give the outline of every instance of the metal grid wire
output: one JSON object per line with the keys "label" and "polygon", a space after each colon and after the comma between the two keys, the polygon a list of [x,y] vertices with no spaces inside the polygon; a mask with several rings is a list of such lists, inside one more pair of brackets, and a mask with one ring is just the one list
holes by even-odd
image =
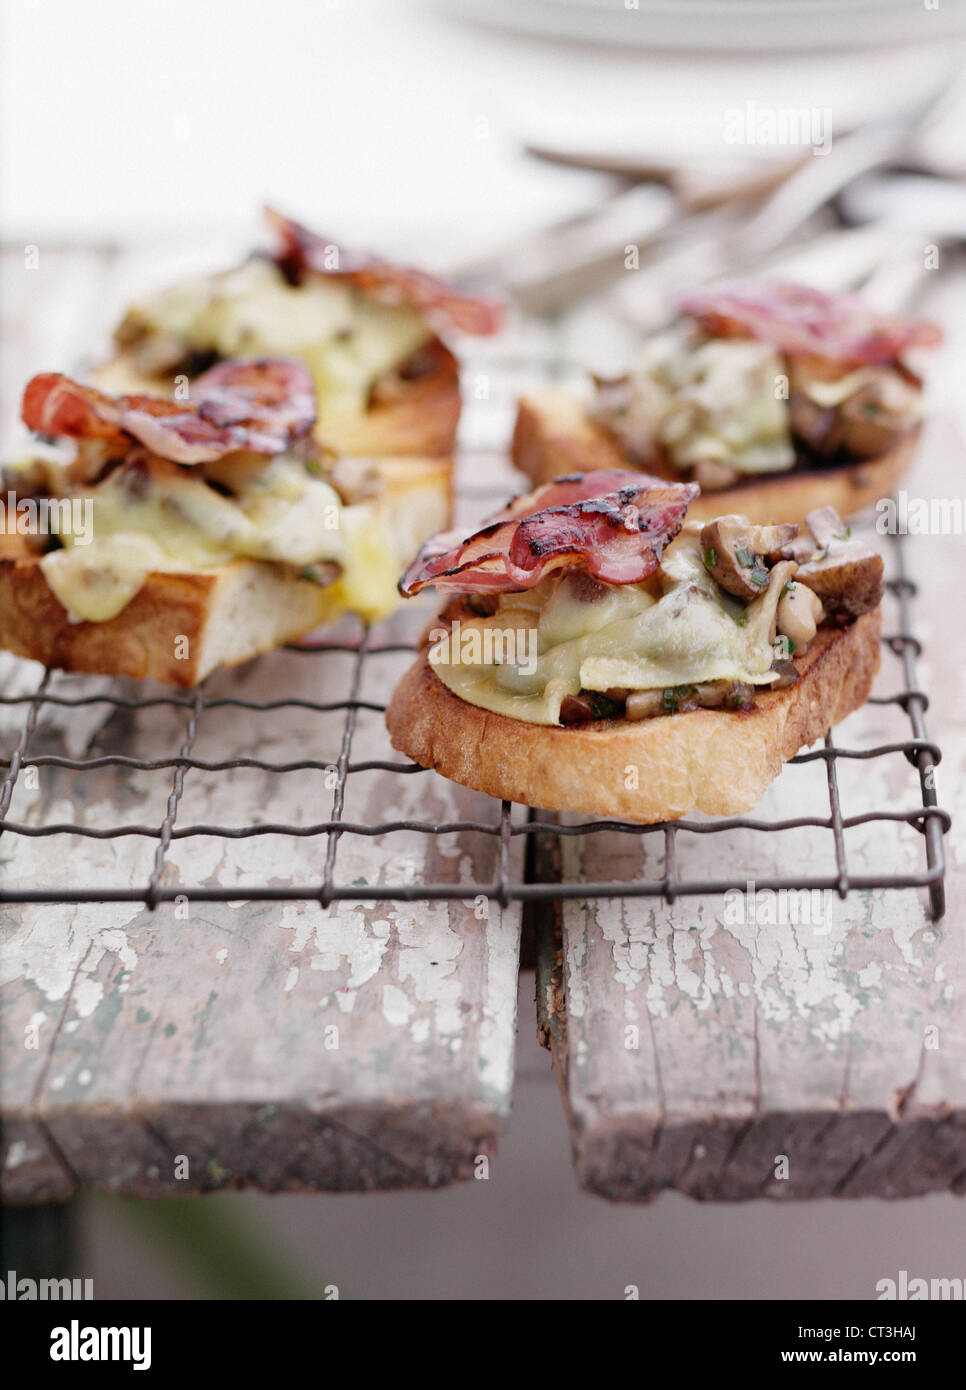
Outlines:
{"label": "metal grid wire", "polygon": [[[148,882],[128,886],[0,887],[0,902],[30,903],[141,902],[149,907],[184,896],[197,901],[314,900],[325,906],[340,900],[473,900],[482,895],[504,904],[578,898],[662,898],[671,904],[679,896],[714,895],[746,888],[747,875],[701,879],[678,874],[676,851],[677,831],[713,836],[737,828],[774,833],[810,826],[817,837],[830,831],[834,840],[836,873],[826,876],[789,875],[756,878],[756,888],[776,891],[833,890],[843,898],[851,891],[877,889],[927,889],[933,917],[945,913],[943,839],[950,816],[938,805],[933,774],[942,752],[928,737],[924,718],[929,699],[917,682],[916,658],[922,648],[911,629],[912,600],[916,591],[904,570],[902,538],[894,537],[898,575],[887,584],[897,600],[900,630],[882,638],[900,660],[904,688],[870,703],[900,706],[909,720],[909,738],[864,749],[837,746],[830,731],[822,747],[797,755],[790,764],[825,762],[829,815],[769,820],[739,817],[644,826],[607,819],[565,825],[531,810],[525,820],[512,820],[510,803],[504,801],[495,821],[466,820],[441,823],[413,817],[362,825],[344,819],[347,782],[355,774],[379,770],[401,775],[435,776],[414,764],[388,760],[352,760],[353,740],[360,711],[383,712],[386,705],[361,698],[367,661],[375,654],[416,651],[411,643],[376,644],[369,629],[353,639],[297,649],[305,660],[324,662],[331,653],[349,653],[354,661],[347,698],[329,703],[281,696],[268,702],[235,697],[206,698],[204,685],[191,692],[132,699],[102,693],[76,696],[49,692],[47,671],[33,694],[0,696],[0,705],[26,705],[26,716],[12,755],[0,762],[8,770],[0,788],[0,833],[10,837],[79,836],[97,840],[139,835],[158,841]],[[177,823],[186,775],[195,770],[215,774],[245,768],[276,774],[331,770],[332,760],[274,762],[249,756],[206,762],[193,753],[201,713],[218,707],[283,713],[296,707],[320,713],[345,713],[329,819],[308,825],[272,822],[241,826]],[[50,766],[81,773],[109,767],[173,772],[162,824],[129,824],[104,828],[68,822],[35,826],[7,819],[15,787],[24,768]],[[461,833],[489,837],[496,843],[495,874],[491,881],[359,884],[340,881],[337,873],[339,842],[346,836],[378,837],[406,831],[429,835]],[[116,754],[87,758],[30,754],[30,743],[45,705],[78,708],[100,703],[131,712],[166,705],[188,710],[187,726],[177,753],[151,760]],[[167,851],[174,841],[198,836],[235,840],[264,835],[317,838],[326,842],[319,881],[253,884],[164,884]],[[635,881],[563,882],[552,869],[562,839],[608,832],[663,839],[663,874]],[[909,810],[876,809],[853,817],[842,814],[837,773],[839,759],[873,759],[902,755],[917,769],[922,803]],[[860,874],[849,871],[844,831],[874,822],[909,824],[922,834],[925,866],[917,872]],[[521,873],[514,876],[511,843],[522,835],[529,845]],[[494,489],[477,487],[462,493],[480,500]]]}

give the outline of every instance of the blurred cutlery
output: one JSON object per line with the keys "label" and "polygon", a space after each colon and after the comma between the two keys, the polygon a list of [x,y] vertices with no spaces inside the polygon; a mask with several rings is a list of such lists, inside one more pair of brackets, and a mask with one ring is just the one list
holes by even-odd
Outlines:
{"label": "blurred cutlery", "polygon": [[[539,315],[555,313],[619,277],[635,247],[638,267],[624,294],[626,310],[633,314],[635,297],[641,317],[651,319],[654,309],[654,287],[649,277],[656,274],[665,284],[743,272],[784,247],[838,194],[863,174],[895,161],[908,149],[913,135],[935,116],[959,76],[958,64],[930,94],[902,111],[834,139],[828,152],[783,164],[784,177],[750,218],[736,215],[742,199],[720,201],[708,211],[704,202],[687,208],[664,184],[635,184],[586,217],[530,238],[525,243],[507,248],[494,262],[471,271],[499,277],[524,311]],[[657,251],[646,259],[642,253],[657,244]]]}

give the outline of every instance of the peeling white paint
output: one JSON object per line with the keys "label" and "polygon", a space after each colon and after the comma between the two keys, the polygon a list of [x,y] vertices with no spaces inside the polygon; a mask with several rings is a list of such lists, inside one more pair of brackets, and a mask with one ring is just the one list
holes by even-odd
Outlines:
{"label": "peeling white paint", "polygon": [[434,1004],[434,1025],[437,1035],[457,1034],[465,1024],[459,1006],[462,995],[462,986],[456,971],[456,962],[463,948],[460,935],[448,925],[448,907],[444,904],[433,904],[425,918],[421,916],[418,923],[412,918],[398,918],[397,933],[401,948],[398,960],[398,978],[401,986],[408,984],[414,1002]]}
{"label": "peeling white paint", "polygon": [[98,981],[82,976],[75,985],[72,998],[72,1003],[80,1020],[91,1015],[103,997],[103,985]]}
{"label": "peeling white paint", "polygon": [[[80,1017],[88,1017],[103,996],[103,985],[90,978],[99,968],[105,956],[112,955],[130,971],[137,964],[137,954],[130,945],[128,934],[121,925],[104,926],[105,908],[97,904],[81,904],[74,908],[66,926],[64,914],[52,908],[26,908],[18,911],[16,928],[7,935],[0,961],[0,979],[4,983],[23,981],[34,985],[49,1004],[65,999],[73,984],[77,1012]],[[143,911],[138,905],[124,905],[118,914],[126,926]]]}
{"label": "peeling white paint", "polygon": [[397,1027],[401,1027],[408,1023],[417,1007],[411,1002],[403,991],[394,985],[387,984],[382,987],[382,1009],[383,1015],[390,1024]]}

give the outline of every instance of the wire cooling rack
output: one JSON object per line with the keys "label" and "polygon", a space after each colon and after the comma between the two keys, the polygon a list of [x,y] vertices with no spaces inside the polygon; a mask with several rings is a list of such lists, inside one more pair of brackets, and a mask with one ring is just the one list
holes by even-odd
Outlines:
{"label": "wire cooling rack", "polygon": [[[55,690],[48,671],[32,693],[0,695],[0,707],[24,708],[23,723],[10,754],[0,762],[7,772],[0,788],[0,831],[8,863],[17,861],[18,841],[41,838],[74,861],[76,885],[0,884],[1,902],[36,903],[139,902],[151,907],[186,896],[195,901],[316,901],[324,907],[341,900],[402,902],[488,898],[503,904],[573,898],[661,898],[670,903],[681,896],[716,895],[746,888],[747,874],[699,878],[680,869],[676,838],[683,832],[713,837],[738,829],[778,834],[807,828],[816,842],[833,838],[835,873],[811,876],[802,872],[756,879],[757,890],[832,890],[844,899],[849,892],[876,889],[926,889],[934,918],[945,913],[943,839],[950,817],[938,804],[933,774],[942,752],[928,737],[925,721],[928,699],[917,680],[916,659],[922,649],[912,629],[915,587],[905,572],[902,537],[893,537],[895,575],[887,582],[899,617],[898,630],[882,638],[899,662],[903,688],[870,703],[897,706],[908,720],[909,737],[868,747],[838,746],[830,732],[823,745],[793,757],[782,777],[809,763],[824,762],[828,814],[785,818],[688,819],[649,827],[595,818],[561,823],[533,810],[515,814],[509,802],[492,802],[490,819],[435,821],[427,814],[364,823],[346,818],[346,794],[354,778],[370,771],[431,779],[437,775],[395,758],[353,758],[354,742],[361,713],[381,716],[386,704],[365,697],[367,667],[377,656],[415,652],[415,643],[381,640],[378,630],[363,629],[300,651],[299,661],[319,663],[320,674],[326,663],[346,659],[352,664],[347,693],[340,700],[318,701],[277,689],[270,700],[208,693],[208,683],[192,691],[151,694],[84,693],[83,678],[61,677]],[[91,778],[113,768],[172,775],[161,823],[98,824],[69,821],[32,823],[9,816],[16,786],[29,768],[56,767]],[[317,822],[273,821],[236,825],[185,822],[183,802],[186,779],[197,773],[224,775],[250,768],[275,777],[297,772],[325,774],[332,780],[329,815]],[[100,704],[132,714],[171,706],[187,716],[177,745],[154,759],[113,752],[91,758],[31,751],[37,729],[50,709],[59,709],[61,718]],[[309,838],[319,844],[318,877],[312,881],[204,882],[165,881],[171,847],[183,840],[244,840],[263,836]],[[363,885],[340,874],[340,846],[355,836],[379,839],[390,865],[392,837],[402,831],[428,836],[482,837],[494,870],[488,881],[407,881],[403,873]],[[218,708],[240,718],[248,710],[283,722],[292,710],[343,718],[337,761],[303,757],[285,761],[243,754],[218,761],[198,757],[195,748],[201,716]],[[560,881],[558,852],[563,838],[594,836],[605,832],[657,841],[660,875],[631,881]],[[842,804],[838,767],[844,760],[906,759],[918,773],[918,803],[905,811],[884,806],[849,816]],[[921,834],[921,868],[871,874],[850,869],[845,831],[875,823],[887,828],[912,827]],[[83,850],[72,837],[90,841],[142,836],[156,841],[150,873],[142,880],[115,886],[91,882]],[[478,504],[495,492],[502,501],[506,487],[477,487],[463,492]],[[511,852],[517,838],[524,837],[527,853]]]}

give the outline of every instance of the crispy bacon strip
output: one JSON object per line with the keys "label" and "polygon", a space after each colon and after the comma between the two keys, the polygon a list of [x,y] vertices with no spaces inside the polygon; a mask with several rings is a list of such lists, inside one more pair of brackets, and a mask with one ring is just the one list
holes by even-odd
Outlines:
{"label": "crispy bacon strip", "polygon": [[143,395],[112,396],[57,373],[39,374],[28,383],[23,397],[22,418],[29,428],[48,435],[109,442],[121,448],[135,439],[159,456],[181,464],[201,464],[240,450],[269,455],[280,453],[311,430],[317,412],[311,372],[303,363],[286,358],[225,360],[192,383],[190,401],[180,402]]}
{"label": "crispy bacon strip", "polygon": [[[289,358],[265,358],[261,359],[228,359],[215,365],[195,379],[190,388],[199,413],[203,418],[220,427],[236,426],[268,438],[274,435],[285,445],[311,432],[317,413],[315,388],[311,371],[303,361]],[[277,447],[263,452],[278,452]]]}
{"label": "crispy bacon strip", "polygon": [[308,273],[346,279],[362,292],[389,304],[404,304],[425,315],[429,320],[440,319],[450,326],[469,334],[488,335],[498,331],[502,320],[502,307],[496,299],[461,292],[422,271],[393,265],[367,252],[346,250],[267,206],[266,215],[280,242],[275,260],[288,278],[297,283]]}
{"label": "crispy bacon strip", "polygon": [[516,499],[466,538],[455,532],[441,533],[426,543],[398,585],[402,594],[409,597],[428,585],[460,593],[513,591],[532,588],[552,570],[583,564],[593,577],[613,585],[640,582],[657,569],[662,552],[681,528],[688,505],[699,492],[698,485],[667,482],[641,473],[615,470],[559,478],[532,493]]}
{"label": "crispy bacon strip", "polygon": [[750,336],[769,343],[784,353],[839,359],[868,365],[895,362],[907,348],[934,346],[942,340],[941,330],[930,323],[880,315],[854,295],[830,295],[810,287],[786,283],[746,282],[688,289],[677,296],[675,305],[684,314],[697,318],[712,336]]}

